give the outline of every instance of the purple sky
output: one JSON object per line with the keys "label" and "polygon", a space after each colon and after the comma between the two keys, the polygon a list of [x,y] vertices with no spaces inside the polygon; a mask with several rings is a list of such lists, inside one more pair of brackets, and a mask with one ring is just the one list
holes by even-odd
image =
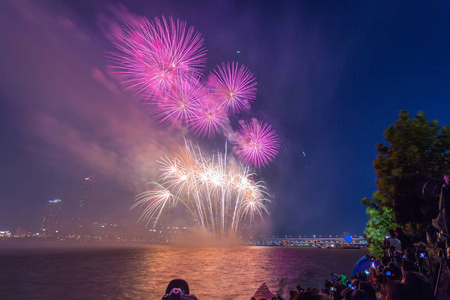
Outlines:
{"label": "purple sky", "polygon": [[[450,4],[444,1],[391,3],[384,1],[339,4],[334,2],[308,1],[126,1],[126,6],[116,1],[11,1],[0,1],[0,133],[1,141],[0,228],[13,231],[20,226],[30,230],[38,230],[47,199],[62,198],[67,215],[73,214],[79,201],[81,179],[88,176],[96,176],[97,184],[93,215],[97,221],[136,221],[136,215],[128,212],[135,195],[145,189],[145,183],[154,180],[156,159],[183,144],[183,135],[179,130],[161,129],[146,114],[134,96],[124,91],[108,72],[106,54],[112,50],[111,35],[120,23],[139,15],[151,19],[162,15],[184,20],[202,34],[208,53],[205,75],[221,62],[238,61],[251,69],[258,82],[256,100],[250,111],[232,120],[256,118],[272,123],[281,136],[282,150],[272,165],[256,172],[267,182],[273,201],[267,221],[273,234],[284,235],[340,234],[345,231],[362,235],[366,220],[365,209],[360,203],[361,198],[370,196],[376,189],[372,163],[376,156],[375,144],[384,141],[383,130],[395,121],[401,108],[414,115],[419,110],[442,124],[450,124],[450,64]],[[224,140],[219,138],[211,142],[197,141],[208,150],[223,149]]]}

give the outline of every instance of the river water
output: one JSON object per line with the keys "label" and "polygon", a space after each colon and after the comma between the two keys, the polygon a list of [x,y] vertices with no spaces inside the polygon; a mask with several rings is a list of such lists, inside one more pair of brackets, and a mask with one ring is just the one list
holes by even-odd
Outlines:
{"label": "river water", "polygon": [[146,247],[112,248],[54,249],[33,249],[0,251],[0,299],[161,299],[169,281],[176,278],[184,278],[189,284],[192,293],[200,299],[250,299],[258,287],[265,282],[271,291],[277,292],[283,279],[286,283],[284,295],[299,284],[303,287],[313,287],[322,288],[325,279],[330,279],[330,272],[350,275],[354,263],[365,254],[368,250],[353,250],[286,247],[261,247],[187,248],[164,246],[150,246]]}

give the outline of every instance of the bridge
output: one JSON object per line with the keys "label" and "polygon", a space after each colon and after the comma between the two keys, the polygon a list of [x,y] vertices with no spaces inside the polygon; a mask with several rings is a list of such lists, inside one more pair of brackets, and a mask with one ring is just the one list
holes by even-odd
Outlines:
{"label": "bridge", "polygon": [[271,242],[275,244],[281,244],[281,243],[285,246],[297,245],[310,246],[325,246],[327,245],[332,246],[334,245],[345,246],[368,245],[364,238],[351,238],[351,239],[343,237],[339,238],[315,238],[317,237],[308,238],[303,238],[259,238],[260,245],[266,245]]}

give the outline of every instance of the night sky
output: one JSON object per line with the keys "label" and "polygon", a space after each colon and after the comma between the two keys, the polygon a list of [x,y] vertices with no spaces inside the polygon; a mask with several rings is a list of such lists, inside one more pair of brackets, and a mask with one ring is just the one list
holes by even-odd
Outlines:
{"label": "night sky", "polygon": [[[267,184],[272,198],[269,216],[265,217],[267,234],[292,235],[362,234],[367,220],[361,198],[370,196],[376,189],[376,178],[372,163],[376,157],[375,144],[384,142],[383,131],[397,119],[399,110],[407,110],[413,116],[420,110],[443,125],[450,124],[450,2],[444,1],[324,1],[128,1],[11,1],[0,1],[0,229],[14,232],[19,226],[33,232],[39,229],[47,199],[63,199],[65,214],[74,215],[80,196],[80,187],[84,177],[94,176],[97,183],[92,213],[95,220],[104,222],[137,221],[137,214],[129,211],[136,194],[145,190],[145,183],[155,180],[156,160],[183,143],[183,134],[180,130],[161,128],[147,115],[135,96],[124,90],[108,70],[108,52],[116,51],[111,42],[111,31],[118,25],[137,16],[151,18],[165,16],[183,20],[200,32],[208,51],[205,75],[222,62],[239,61],[249,67],[258,82],[256,100],[251,110],[231,120],[257,118],[273,124],[281,138],[281,152],[270,166],[256,171]],[[186,135],[209,150],[223,150],[225,138],[207,141]]]}

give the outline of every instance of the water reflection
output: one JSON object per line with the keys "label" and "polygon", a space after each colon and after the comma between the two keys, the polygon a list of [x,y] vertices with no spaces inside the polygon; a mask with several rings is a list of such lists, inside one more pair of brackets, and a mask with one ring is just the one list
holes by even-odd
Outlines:
{"label": "water reflection", "polygon": [[353,263],[365,254],[364,250],[317,249],[305,248],[273,247],[188,248],[161,246],[124,249],[111,249],[57,250],[40,253],[35,251],[0,255],[0,263],[2,267],[0,278],[2,285],[0,292],[0,299],[145,299],[161,299],[169,280],[182,277],[189,283],[192,293],[200,299],[249,299],[260,285],[264,282],[276,293],[280,282],[284,277],[287,288],[293,288],[300,283],[303,287],[314,286],[322,288],[325,278],[329,278],[330,272],[350,274]]}
{"label": "water reflection", "polygon": [[[277,291],[280,281],[285,278],[288,287],[293,288],[300,283],[304,286],[313,286],[322,287],[325,278],[329,278],[329,272],[350,273],[354,262],[366,252],[347,250],[328,250],[297,248],[269,247],[202,248],[198,249],[189,249],[161,247],[146,250],[143,267],[146,271],[141,284],[147,285],[148,294],[161,296],[168,282],[175,278],[182,278],[188,281],[192,293],[203,299],[249,299],[261,283],[266,282],[270,289]],[[153,285],[154,289],[148,287]]]}

